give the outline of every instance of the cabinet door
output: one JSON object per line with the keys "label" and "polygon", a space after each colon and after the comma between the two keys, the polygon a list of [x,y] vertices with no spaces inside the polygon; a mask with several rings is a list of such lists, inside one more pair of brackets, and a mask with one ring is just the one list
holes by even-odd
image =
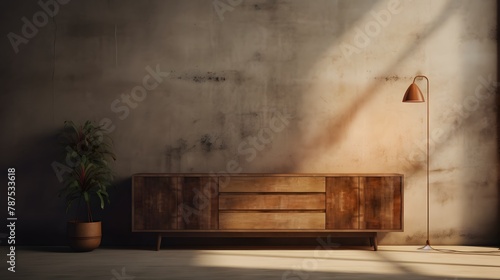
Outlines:
{"label": "cabinet door", "polygon": [[360,212],[360,229],[389,230],[402,230],[402,178],[399,176],[388,176],[384,177],[360,177],[360,199],[361,205]]}
{"label": "cabinet door", "polygon": [[132,215],[132,231],[138,231],[170,230],[177,229],[177,193],[176,189],[178,178],[172,177],[134,176],[132,186],[132,196],[133,200]]}
{"label": "cabinet door", "polygon": [[359,229],[359,177],[351,177],[348,176],[344,177],[328,177],[326,180],[326,229]]}
{"label": "cabinet door", "polygon": [[179,177],[178,202],[178,229],[218,229],[218,182],[217,178],[211,177]]}

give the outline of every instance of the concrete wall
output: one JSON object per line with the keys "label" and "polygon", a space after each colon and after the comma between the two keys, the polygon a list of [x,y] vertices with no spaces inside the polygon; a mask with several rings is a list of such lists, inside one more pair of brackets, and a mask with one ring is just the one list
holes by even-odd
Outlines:
{"label": "concrete wall", "polygon": [[[497,1],[340,1],[266,1],[262,0],[172,1],[60,1],[56,10],[53,5],[45,11],[36,1],[3,1],[0,5],[1,32],[0,55],[1,170],[16,166],[17,182],[18,241],[23,244],[62,244],[64,239],[66,216],[62,200],[55,195],[61,186],[51,164],[59,158],[55,136],[65,120],[83,121],[89,119],[104,123],[115,143],[117,188],[102,216],[105,222],[104,244],[136,244],[150,240],[142,235],[130,233],[130,175],[139,172],[226,172],[228,161],[242,172],[288,173],[293,172],[366,172],[401,173],[405,174],[405,232],[381,235],[381,244],[423,244],[426,231],[426,164],[425,160],[426,104],[403,104],[401,98],[416,74],[428,75],[430,82],[431,182],[430,203],[431,241],[435,244],[493,244],[499,241],[498,143],[496,86],[497,76]],[[425,93],[425,80],[417,80],[419,85]],[[0,218],[5,221],[5,211],[1,211]]]}

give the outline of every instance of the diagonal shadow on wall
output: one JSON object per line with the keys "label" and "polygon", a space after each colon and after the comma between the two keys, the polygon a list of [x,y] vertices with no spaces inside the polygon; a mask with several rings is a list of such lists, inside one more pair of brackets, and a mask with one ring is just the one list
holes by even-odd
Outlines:
{"label": "diagonal shadow on wall", "polygon": [[[379,82],[372,82],[363,92],[363,93],[341,112],[336,120],[330,120],[322,131],[323,131],[312,137],[312,139],[302,151],[307,151],[307,153],[300,154],[300,158],[314,158],[319,156],[329,147],[337,145],[341,139],[343,134],[347,131],[352,120],[352,116],[357,114],[373,100],[377,92],[383,84]],[[456,13],[458,6],[456,2],[450,1],[448,5],[443,8],[440,14],[429,26],[428,31],[422,33],[421,41],[428,39]],[[409,48],[406,50],[390,64],[386,68],[381,76],[387,76],[392,74],[391,69],[401,63],[415,51],[420,46],[417,44],[411,44]],[[410,175],[423,167],[421,165],[417,165],[405,171]],[[395,96],[394,99],[401,99],[403,96]],[[401,92],[405,91],[402,88]]]}
{"label": "diagonal shadow on wall", "polygon": [[[350,127],[353,117],[364,109],[375,97],[383,84],[380,82],[373,82],[348,106],[340,113],[338,118],[328,121],[323,129],[306,144],[298,152],[297,158],[314,158],[319,157],[330,147],[337,145],[342,141],[342,137]],[[442,8],[441,12],[422,34],[421,41],[428,40],[458,12],[459,4],[461,4],[451,0],[446,6]],[[474,118],[468,118],[453,127],[453,129],[449,130],[443,135],[441,141],[433,146],[435,152],[446,148],[448,139],[449,141],[457,130],[471,128],[474,124]],[[418,44],[411,44],[409,48],[407,49],[388,66],[381,76],[386,76],[390,75],[393,68],[407,59],[419,46]],[[424,161],[413,161],[404,167],[405,176],[412,176],[424,169],[426,165]],[[408,238],[412,240],[423,239],[422,233],[418,232]],[[477,106],[488,107],[488,100]],[[468,213],[464,213],[464,220],[467,220]],[[431,170],[431,172],[440,172],[440,170]],[[403,96],[395,96],[397,100]],[[385,235],[385,233],[381,235],[382,240]],[[437,188],[439,182],[435,182]],[[421,73],[410,73],[414,75]],[[405,90],[401,88],[401,93]],[[485,230],[492,230],[490,228]]]}

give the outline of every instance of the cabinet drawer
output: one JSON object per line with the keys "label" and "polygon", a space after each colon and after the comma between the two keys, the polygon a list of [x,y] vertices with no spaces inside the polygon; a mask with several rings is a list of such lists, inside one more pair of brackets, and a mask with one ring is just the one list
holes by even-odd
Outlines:
{"label": "cabinet drawer", "polygon": [[325,192],[325,177],[273,177],[269,176],[257,177],[229,177],[225,183],[224,180],[219,180],[219,192]]}
{"label": "cabinet drawer", "polygon": [[319,229],[325,229],[325,213],[299,213],[295,212],[285,213],[246,213],[230,212],[228,213],[219,213],[219,229],[224,230],[233,230],[247,229],[260,230],[270,230],[274,229],[279,230]]}
{"label": "cabinet drawer", "polygon": [[221,194],[219,198],[219,210],[325,210],[325,194],[318,193],[312,194],[243,194],[229,194]]}

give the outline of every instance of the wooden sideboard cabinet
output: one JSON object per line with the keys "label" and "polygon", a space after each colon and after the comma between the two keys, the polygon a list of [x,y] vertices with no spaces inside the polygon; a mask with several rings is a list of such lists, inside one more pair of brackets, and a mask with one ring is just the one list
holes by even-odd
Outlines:
{"label": "wooden sideboard cabinet", "polygon": [[184,236],[189,237],[218,236],[225,237],[248,236],[261,237],[278,236],[311,237],[320,235],[369,237],[371,245],[377,250],[377,232],[403,231],[403,175],[399,174],[237,174],[226,176],[221,176],[206,174],[162,174],[144,173],[132,175],[132,232],[156,232],[158,237],[156,250],[160,250],[162,236]]}

